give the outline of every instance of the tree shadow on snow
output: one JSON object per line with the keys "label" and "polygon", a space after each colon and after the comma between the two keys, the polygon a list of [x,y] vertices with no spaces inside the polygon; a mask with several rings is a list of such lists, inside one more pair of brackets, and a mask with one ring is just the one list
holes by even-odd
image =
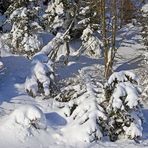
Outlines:
{"label": "tree shadow on snow", "polygon": [[139,65],[143,59],[142,58],[141,56],[137,56],[137,57],[130,60],[122,64],[118,67],[117,67],[115,71],[120,72],[118,71],[125,70],[129,70],[136,69],[142,66],[140,65]]}
{"label": "tree shadow on snow", "polygon": [[62,116],[55,112],[52,112],[50,113],[45,114],[47,121],[49,124],[50,125],[54,127],[59,126],[63,126],[67,124],[66,118],[65,120]]}
{"label": "tree shadow on snow", "polygon": [[148,140],[148,109],[144,109],[143,112],[144,118],[143,131],[143,138],[144,140]]}
{"label": "tree shadow on snow", "polygon": [[116,47],[117,49],[121,47],[133,47],[131,46],[135,47],[135,45],[140,44],[141,44],[141,38],[139,36],[139,29],[133,25],[129,26],[126,26],[121,29],[117,32],[116,43]]}
{"label": "tree shadow on snow", "polygon": [[81,57],[77,59],[74,57],[70,57],[69,60],[69,64],[63,67],[60,67],[57,71],[58,74],[61,80],[61,78],[63,79],[68,78],[76,74],[78,74],[78,71],[82,69],[83,68],[94,65],[94,64],[98,64],[103,65],[104,61],[104,59],[103,58],[93,59],[87,56],[79,56]]}
{"label": "tree shadow on snow", "polygon": [[22,56],[10,56],[6,57],[2,57],[1,60],[3,63],[5,67],[4,74],[2,75],[0,75],[0,104],[4,101],[10,101],[11,99],[12,98],[21,95],[17,87],[16,88],[16,84],[23,84],[25,82],[26,78],[26,77],[29,73],[30,68],[31,64],[29,60]]}

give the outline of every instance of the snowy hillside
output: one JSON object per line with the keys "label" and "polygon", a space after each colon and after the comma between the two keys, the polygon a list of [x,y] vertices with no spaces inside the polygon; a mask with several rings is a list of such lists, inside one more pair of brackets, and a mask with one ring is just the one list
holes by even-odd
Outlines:
{"label": "snowy hillside", "polygon": [[[17,148],[36,147],[97,147],[104,148],[109,146],[114,148],[119,147],[129,147],[133,148],[137,147],[148,147],[147,133],[148,129],[147,114],[147,109],[146,105],[143,110],[145,121],[143,129],[143,136],[139,142],[135,144],[135,141],[125,140],[120,140],[113,143],[103,138],[104,141],[90,144],[83,141],[86,134],[85,131],[88,126],[92,126],[93,122],[90,121],[90,125],[86,125],[82,127],[74,123],[72,123],[71,118],[67,117],[64,115],[68,110],[65,108],[61,109],[58,107],[62,104],[51,98],[47,100],[43,100],[39,97],[33,98],[27,95],[25,91],[25,83],[26,77],[30,70],[31,64],[28,60],[23,57],[19,56],[7,56],[1,58],[1,60],[5,66],[4,72],[1,74],[0,93],[0,98],[1,102],[0,109],[1,114],[0,129],[1,136],[0,137],[0,146],[4,148],[11,147]],[[86,73],[97,81],[103,77],[102,72],[98,69],[101,65],[101,59],[98,63],[98,60],[90,59],[86,56],[82,56],[77,62],[73,60],[69,62],[68,66],[62,67],[57,71],[60,78],[65,78],[72,77],[72,74],[77,74],[79,70],[84,69]],[[121,46],[118,51],[118,55],[120,55],[127,58],[117,59],[117,71],[120,69],[125,70],[129,70],[129,67],[133,71],[137,71],[140,64],[141,51],[137,49],[142,47],[137,43],[136,49],[135,46],[135,41],[133,40],[134,43],[130,43],[130,47],[126,46]],[[82,115],[79,110],[75,114],[80,114],[79,119]],[[42,117],[45,121],[45,117],[47,122],[42,124],[44,121],[40,120]],[[133,29],[131,29],[129,33],[133,34]],[[89,100],[85,103],[89,105],[90,100]],[[76,89],[79,89],[79,86],[76,86]],[[129,51],[130,48],[130,54],[125,50]],[[86,105],[84,103],[83,102],[82,106]],[[129,59],[132,62],[128,62]],[[40,126],[40,121],[41,121],[41,127]],[[66,76],[66,71],[68,72]],[[88,99],[92,99],[93,95],[92,97]],[[36,108],[39,107],[40,109]]]}

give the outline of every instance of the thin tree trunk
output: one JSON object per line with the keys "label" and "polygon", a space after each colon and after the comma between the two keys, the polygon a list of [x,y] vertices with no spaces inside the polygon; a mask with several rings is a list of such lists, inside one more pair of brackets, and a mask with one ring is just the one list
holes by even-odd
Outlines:
{"label": "thin tree trunk", "polygon": [[[115,55],[116,51],[116,44],[115,46],[116,40],[115,42],[116,36],[116,31],[117,27],[116,29],[117,19],[117,6],[116,2],[117,2],[116,0],[112,0],[111,3],[111,12],[110,12],[112,16],[112,28],[111,35],[112,33],[111,39],[111,43],[110,43],[109,42],[107,38],[107,33],[106,16],[106,12],[105,5],[106,1],[104,0],[101,1],[102,18],[102,32],[104,48],[104,57],[105,73],[105,78],[108,78],[112,73],[112,69]],[[109,44],[111,45],[109,47]]]}
{"label": "thin tree trunk", "polygon": [[105,72],[105,76],[107,79],[107,71],[108,57],[108,45],[107,40],[106,25],[106,14],[105,5],[106,1],[105,0],[101,0],[101,10],[102,24],[102,35],[103,39],[104,51],[104,58]]}
{"label": "thin tree trunk", "polygon": [[120,0],[120,27],[121,29],[123,25],[123,21],[124,11],[124,0]]}
{"label": "thin tree trunk", "polygon": [[112,12],[112,31],[111,46],[112,46],[110,50],[111,50],[110,53],[111,54],[107,56],[111,58],[108,59],[107,72],[107,76],[109,77],[112,73],[112,69],[115,55],[116,51],[116,43],[115,45],[116,41],[116,32],[117,26],[116,28],[117,22],[117,9],[116,0],[112,0],[112,6],[111,4],[112,8],[111,10]]}
{"label": "thin tree trunk", "polygon": [[117,24],[117,7],[116,0],[112,0],[113,4],[112,15],[113,15],[112,19],[113,17],[112,24],[112,48],[114,52],[116,50],[115,45],[116,41],[115,43],[116,36]]}
{"label": "thin tree trunk", "polygon": [[69,43],[67,40],[65,44],[66,44],[66,52],[67,50],[66,54],[66,58],[64,62],[65,66],[66,65],[68,64],[70,52]]}

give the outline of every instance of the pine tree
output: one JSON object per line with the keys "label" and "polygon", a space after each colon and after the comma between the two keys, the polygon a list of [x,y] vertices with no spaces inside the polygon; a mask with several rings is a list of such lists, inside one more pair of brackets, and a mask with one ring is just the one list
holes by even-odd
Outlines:
{"label": "pine tree", "polygon": [[31,0],[33,1],[26,0],[22,0],[24,1],[13,1],[13,2],[9,7],[6,13],[9,16],[8,19],[11,23],[12,24],[12,28],[8,38],[10,39],[10,42],[8,43],[13,50],[14,53],[27,54],[28,57],[32,56],[35,52],[39,51],[42,45],[42,42],[38,35],[39,32],[42,31],[42,27],[40,25],[40,20],[39,16],[41,7],[41,1],[37,1]]}
{"label": "pine tree", "polygon": [[93,142],[101,139],[105,133],[107,117],[105,113],[105,111],[101,106],[101,101],[102,103],[104,99],[103,92],[104,94],[103,86],[100,82],[93,80],[93,77],[85,72],[85,68],[84,70],[79,71],[79,76],[67,80],[67,85],[65,88],[61,89],[61,93],[59,93],[55,99],[59,101],[60,101],[58,106],[62,109],[63,114],[70,120],[69,124],[66,128],[62,128],[61,131],[66,134],[69,139],[69,135],[70,136],[68,131],[75,131],[72,136],[73,139],[78,139],[79,141],[86,142]]}
{"label": "pine tree", "polygon": [[9,6],[11,2],[11,0],[1,0],[0,3],[0,13],[4,14]]}
{"label": "pine tree", "polygon": [[73,29],[75,32],[76,37],[78,37],[77,34],[80,35],[84,32],[82,31],[85,30],[89,25],[94,31],[94,29],[96,30],[98,29],[99,17],[99,7],[100,5],[98,0],[91,0],[93,1],[87,0],[83,1],[79,0],[75,3],[77,3],[78,9],[77,15],[74,28]]}
{"label": "pine tree", "polygon": [[120,72],[116,72],[112,74],[108,80],[106,87],[105,86],[106,92],[106,98],[108,101],[107,109],[107,113],[109,117],[108,124],[108,132],[111,140],[114,141],[122,137],[138,140],[136,139],[142,136],[142,124],[143,118],[141,110],[141,103],[140,96],[141,92],[138,86],[138,81],[139,81],[136,75],[130,72],[126,71],[122,71]]}
{"label": "pine tree", "polygon": [[45,13],[43,17],[44,19],[44,23],[45,21],[44,25],[45,29],[49,31],[50,32],[52,32],[55,36],[57,33],[58,32],[64,32],[69,26],[74,16],[74,4],[70,3],[70,1],[66,0],[53,0],[49,2],[48,5],[47,10],[46,8]]}
{"label": "pine tree", "polygon": [[83,53],[85,53],[87,55],[91,57],[98,58],[99,58],[101,54],[101,50],[100,47],[102,44],[102,43],[99,39],[99,38],[95,36],[94,31],[94,30],[89,24],[86,28],[85,30],[84,28],[82,35],[81,34],[82,45],[79,49],[75,54],[75,55],[79,56]]}

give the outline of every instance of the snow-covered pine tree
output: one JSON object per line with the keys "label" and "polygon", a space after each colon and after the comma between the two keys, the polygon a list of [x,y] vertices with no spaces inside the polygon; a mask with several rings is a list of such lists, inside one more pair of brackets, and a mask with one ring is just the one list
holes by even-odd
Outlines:
{"label": "snow-covered pine tree", "polygon": [[74,16],[74,10],[75,12],[74,7],[76,5],[72,4],[69,0],[53,0],[49,2],[48,5],[47,10],[46,8],[45,13],[43,17],[44,19],[44,26],[47,31],[51,32],[56,35],[58,31],[59,32],[62,32],[60,31],[64,32],[68,28],[70,23]]}
{"label": "snow-covered pine tree", "polygon": [[98,38],[95,33],[98,29],[100,27],[98,27],[100,22],[99,21],[100,13],[99,9],[100,5],[100,1],[96,0],[91,0],[93,1],[87,0],[85,1],[77,1],[78,9],[77,16],[75,21],[74,26],[72,29],[72,36],[76,37],[80,37],[82,42],[82,46],[79,49],[75,54],[79,56],[80,54],[84,53],[92,57],[98,58],[100,55],[100,45],[102,45],[101,41]]}
{"label": "snow-covered pine tree", "polygon": [[77,15],[74,26],[72,29],[74,31],[71,33],[75,34],[72,36],[76,37],[80,37],[82,35],[83,31],[84,30],[89,26],[91,26],[92,30],[97,29],[98,29],[99,17],[100,13],[99,15],[99,10],[100,2],[98,0],[94,0],[90,1],[91,0],[87,0],[83,1],[85,0],[80,1],[82,0],[77,0],[76,3],[78,9],[77,14]]}
{"label": "snow-covered pine tree", "polygon": [[100,54],[101,54],[100,45],[102,45],[102,42],[97,38],[99,37],[96,37],[94,33],[94,29],[89,25],[85,28],[87,29],[84,29],[81,37],[82,43],[82,45],[76,53],[77,56],[79,56],[83,53],[84,53],[91,57],[99,58]]}
{"label": "snow-covered pine tree", "polygon": [[38,32],[42,31],[42,27],[40,25],[40,14],[41,6],[42,4],[40,0],[39,1],[31,0],[23,0],[17,1],[19,0],[14,0],[10,6],[9,7],[6,13],[9,16],[7,21],[10,21],[12,28],[8,36],[7,41],[9,41],[9,43],[8,43],[12,49],[14,53],[21,53],[26,54],[30,57],[31,56],[36,52],[39,51],[42,45],[42,41],[38,36]]}
{"label": "snow-covered pine tree", "polygon": [[[104,110],[101,106],[101,102],[103,102],[104,98],[103,92],[104,94],[103,86],[99,81],[95,81],[91,75],[87,74],[86,73],[85,69],[84,69],[80,71],[79,72],[79,76],[72,78],[71,79],[67,81],[67,86],[63,88],[56,98],[59,101],[63,101],[59,103],[59,107],[63,110],[63,115],[64,113],[67,118],[68,122],[68,126],[64,127],[66,128],[61,129],[62,134],[67,138],[71,137],[74,141],[76,140],[84,142],[92,142],[98,140],[102,138],[106,128],[106,124],[107,117]],[[73,133],[71,136],[71,132]],[[72,131],[70,132],[67,131]]]}
{"label": "snow-covered pine tree", "polygon": [[147,77],[146,73],[147,75],[148,71],[143,71],[145,72],[143,76],[143,84],[142,84],[144,88],[142,92],[142,99],[145,105],[147,105],[148,103],[148,79],[145,77]]}
{"label": "snow-covered pine tree", "polygon": [[43,15],[44,23],[44,28],[48,31],[52,32],[52,33],[56,34],[56,33],[58,29],[59,28],[63,26],[63,22],[64,22],[63,18],[64,12],[64,7],[62,1],[56,0],[55,1],[51,1],[49,2],[46,10],[45,9],[45,14]]}
{"label": "snow-covered pine tree", "polygon": [[122,137],[127,138],[138,140],[136,139],[142,136],[142,124],[143,118],[141,110],[140,95],[141,92],[138,85],[139,84],[137,76],[131,72],[127,71],[122,71],[120,72],[116,72],[112,74],[108,80],[108,81],[105,88],[106,92],[106,98],[108,101],[107,109],[107,113],[109,117],[108,124],[108,132],[111,140],[114,141]]}
{"label": "snow-covered pine tree", "polygon": [[[44,15],[43,16],[44,22],[44,26],[46,30],[52,32],[55,36],[56,40],[58,38],[61,40],[61,39],[63,35],[63,40],[61,44],[56,45],[57,49],[55,49],[56,53],[55,55],[54,53],[54,61],[58,56],[60,57],[61,55],[64,56],[64,62],[66,65],[68,61],[68,57],[70,53],[69,45],[71,28],[72,28],[76,14],[77,9],[76,8],[75,3],[74,1],[64,0],[53,0],[51,1],[50,1]],[[60,38],[59,37],[59,33],[61,35]]]}

